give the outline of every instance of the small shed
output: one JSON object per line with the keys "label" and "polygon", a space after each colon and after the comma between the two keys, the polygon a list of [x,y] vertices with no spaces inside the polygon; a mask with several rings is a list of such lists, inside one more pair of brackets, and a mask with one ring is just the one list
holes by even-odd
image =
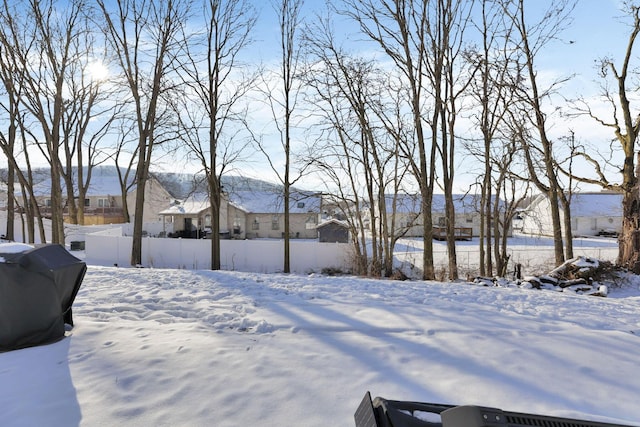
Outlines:
{"label": "small shed", "polygon": [[336,219],[330,219],[319,224],[317,227],[319,242],[324,243],[349,243],[349,225],[344,221],[340,221]]}

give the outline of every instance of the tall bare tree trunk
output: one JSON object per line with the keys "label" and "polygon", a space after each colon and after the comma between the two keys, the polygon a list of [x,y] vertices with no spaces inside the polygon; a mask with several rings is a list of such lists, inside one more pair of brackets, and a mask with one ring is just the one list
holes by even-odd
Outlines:
{"label": "tall bare tree trunk", "polygon": [[291,270],[290,261],[290,198],[292,181],[291,174],[291,143],[292,117],[296,99],[295,81],[298,77],[298,63],[301,54],[297,44],[297,32],[301,23],[301,14],[302,0],[278,0],[274,4],[279,20],[281,62],[280,63],[280,78],[282,85],[282,97],[283,120],[281,134],[281,141],[284,152],[284,172],[280,175],[283,187],[284,229],[283,241],[284,251],[283,272],[288,274]]}
{"label": "tall bare tree trunk", "polygon": [[[558,178],[553,150],[553,145],[547,133],[547,116],[543,110],[542,103],[543,95],[538,86],[539,82],[535,64],[535,59],[542,46],[555,39],[566,21],[566,17],[573,8],[572,0],[564,0],[549,7],[544,18],[545,22],[541,30],[529,32],[531,28],[538,28],[525,18],[525,0],[518,0],[517,3],[505,3],[503,10],[513,24],[518,38],[513,40],[514,45],[522,53],[524,70],[527,76],[529,88],[519,88],[523,110],[530,112],[529,120],[535,129],[539,146],[535,146],[534,141],[527,138],[521,138],[529,172],[529,179],[547,196],[550,207],[555,260],[556,264],[562,263],[565,258],[560,213],[559,200],[561,189]],[[546,178],[539,177],[538,160],[533,160],[533,153],[539,154],[542,158],[541,170]],[[515,11],[510,10],[511,6],[516,7]]]}
{"label": "tall bare tree trunk", "polygon": [[[142,264],[142,240],[144,219],[145,193],[159,121],[164,105],[161,98],[170,89],[164,84],[175,58],[175,53],[178,48],[177,37],[182,28],[187,13],[186,4],[183,0],[169,0],[161,2],[155,2],[147,0],[118,0],[114,4],[99,0],[98,5],[105,22],[105,34],[114,52],[115,58],[126,79],[126,86],[131,96],[135,117],[135,123],[137,131],[137,162],[135,178],[136,194],[134,213],[133,241],[130,262],[133,266]],[[148,37],[155,41],[149,49],[143,41]],[[151,58],[141,60],[146,54]],[[120,182],[124,187],[128,184]]]}
{"label": "tall bare tree trunk", "polygon": [[631,191],[627,191],[623,193],[623,208],[622,231],[619,237],[619,253],[617,263],[633,271],[637,274],[640,274],[640,188],[637,186],[640,179],[640,153],[637,153],[635,178],[629,181]]}

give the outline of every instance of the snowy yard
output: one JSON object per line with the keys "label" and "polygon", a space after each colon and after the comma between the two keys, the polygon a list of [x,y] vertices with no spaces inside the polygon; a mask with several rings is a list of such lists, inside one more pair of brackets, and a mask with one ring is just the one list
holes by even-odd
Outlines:
{"label": "snowy yard", "polygon": [[603,298],[555,292],[418,281],[398,282],[362,278],[102,267],[90,266],[74,305],[75,328],[59,343],[0,354],[0,426],[250,426],[354,426],[353,414],[366,391],[391,399],[458,404],[479,404],[508,410],[640,425],[640,369],[637,362],[640,351],[640,282],[632,279]]}

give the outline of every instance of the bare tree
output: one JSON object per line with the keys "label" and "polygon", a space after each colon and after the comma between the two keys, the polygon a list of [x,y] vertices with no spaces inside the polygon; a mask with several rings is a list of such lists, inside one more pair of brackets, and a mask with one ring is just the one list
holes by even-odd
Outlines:
{"label": "bare tree", "polygon": [[302,0],[283,0],[277,8],[280,20],[281,51],[282,57],[281,67],[282,89],[284,97],[284,119],[282,137],[282,142],[284,149],[285,161],[284,172],[282,178],[284,198],[284,263],[283,270],[286,274],[290,272],[290,226],[289,221],[291,178],[291,131],[292,125],[291,120],[296,101],[295,97],[294,84],[298,67],[298,62],[300,58],[299,51],[296,47],[296,32],[301,23],[300,12],[303,2]]}
{"label": "bare tree", "polygon": [[[26,12],[21,23],[32,34],[25,36],[22,29],[13,28],[4,39],[16,67],[22,68],[25,72],[21,74],[22,104],[32,120],[30,124],[22,123],[22,130],[37,146],[48,161],[50,168],[51,190],[50,199],[51,203],[52,239],[53,243],[64,243],[63,209],[64,203],[61,179],[63,175],[60,148],[63,141],[63,120],[65,108],[65,96],[69,79],[68,70],[75,62],[79,50],[84,48],[78,37],[87,31],[87,25],[83,18],[83,3],[79,1],[71,1],[65,9],[57,9],[52,1],[46,2],[25,2],[23,6]],[[7,15],[17,12],[5,6],[4,10]]]}
{"label": "bare tree", "polygon": [[[385,0],[381,1],[363,0],[343,0],[344,7],[340,13],[356,22],[361,32],[380,47],[385,54],[390,58],[398,72],[402,75],[405,88],[402,92],[406,94],[406,103],[412,115],[412,132],[404,141],[409,144],[401,146],[401,153],[409,162],[410,168],[420,188],[423,232],[423,258],[422,267],[424,279],[435,279],[435,274],[433,259],[433,229],[431,209],[435,182],[438,134],[436,125],[440,112],[433,110],[432,115],[433,121],[427,125],[424,118],[424,111],[428,96],[425,90],[425,77],[432,60],[427,43],[427,34],[429,23],[428,9],[431,2],[417,1]],[[431,126],[431,143],[425,130],[425,126]]]}
{"label": "bare tree", "polygon": [[284,245],[284,251],[283,272],[290,273],[290,204],[291,188],[306,169],[304,165],[300,168],[298,178],[294,177],[292,165],[293,155],[292,144],[294,125],[294,113],[297,105],[300,88],[300,81],[299,76],[301,55],[299,33],[302,23],[301,10],[304,0],[274,0],[273,5],[279,22],[280,70],[276,73],[279,89],[273,88],[270,81],[264,80],[266,88],[265,93],[279,134],[284,160],[283,170],[276,165],[274,158],[268,154],[268,149],[260,140],[254,137],[257,147],[265,156],[271,168],[277,176],[283,188],[284,231],[283,235]]}
{"label": "bare tree", "polygon": [[[592,108],[592,104],[580,98],[575,104],[577,114],[590,116],[597,123],[611,130],[614,137],[607,156],[606,150],[597,150],[605,159],[600,159],[592,153],[581,149],[574,154],[587,162],[593,169],[595,177],[570,175],[581,182],[598,185],[605,189],[622,192],[623,196],[623,209],[622,228],[619,237],[619,252],[617,261],[619,265],[640,274],[640,197],[638,189],[638,161],[636,151],[637,140],[640,133],[640,114],[632,109],[632,95],[639,88],[633,83],[634,67],[633,62],[637,38],[640,33],[640,6],[630,2],[624,2],[624,12],[630,20],[628,36],[621,61],[617,63],[613,58],[606,57],[599,60],[598,64],[601,80],[601,98],[611,113],[606,117]],[[607,165],[620,172],[618,183],[607,174]],[[623,156],[620,160],[618,152]]]}
{"label": "bare tree", "polygon": [[[393,109],[393,105],[386,105],[386,97],[393,98],[393,88],[389,88],[386,73],[375,65],[373,61],[351,56],[336,44],[330,20],[319,20],[306,31],[310,55],[315,60],[306,74],[308,86],[313,88],[315,92],[310,101],[320,118],[319,126],[322,130],[320,140],[324,143],[312,151],[314,162],[324,177],[328,177],[341,194],[340,202],[333,202],[345,213],[341,217],[350,222],[352,239],[356,249],[355,257],[359,273],[389,276],[393,273],[393,251],[396,242],[409,228],[398,227],[395,220],[395,209],[401,190],[401,182],[407,173],[406,165],[400,165],[401,157],[398,152],[395,124],[384,125],[381,121],[393,121],[393,114],[387,114],[387,108]],[[367,239],[371,240],[371,261],[369,255]],[[368,227],[364,224],[363,217],[369,217]]]}
{"label": "bare tree", "polygon": [[159,111],[162,98],[173,86],[169,76],[175,65],[175,55],[180,47],[180,36],[188,11],[188,2],[180,0],[169,0],[161,2],[146,0],[118,0],[113,8],[103,0],[97,0],[105,22],[106,36],[128,89],[137,128],[137,162],[135,179],[136,187],[136,197],[131,265],[139,265],[142,260],[142,238],[145,189],[154,150],[158,137],[156,133],[158,127]]}
{"label": "bare tree", "polygon": [[[98,75],[103,72],[102,54],[97,51],[95,34],[87,31],[82,33],[75,63],[70,64],[66,86],[67,94],[61,122],[62,132],[62,141],[61,146],[64,156],[62,175],[67,193],[66,206],[68,210],[68,221],[73,224],[85,224],[84,212],[86,195],[90,185],[94,167],[106,161],[104,141],[112,126],[122,105],[118,102],[113,102],[117,95],[103,79],[107,76]],[[85,13],[90,13],[91,9],[87,9]]]}
{"label": "bare tree", "polygon": [[[19,211],[22,222],[22,234],[24,242],[35,243],[35,224],[37,220],[40,242],[46,242],[43,220],[34,191],[36,180],[31,165],[24,118],[26,108],[22,105],[28,70],[21,66],[21,56],[33,46],[33,32],[25,31],[24,20],[17,4],[10,7],[7,1],[3,1],[0,16],[0,75],[3,91],[2,111],[7,124],[7,130],[0,131],[0,148],[7,159],[8,167],[6,181],[8,191],[7,238],[14,240],[15,211]],[[19,183],[19,192],[15,187]]]}
{"label": "bare tree", "polygon": [[[514,71],[515,61],[513,57],[513,50],[508,48],[510,34],[513,28],[513,23],[502,19],[503,15],[502,6],[491,0],[481,0],[476,26],[481,42],[475,49],[470,51],[468,60],[478,65],[477,76],[470,89],[470,95],[476,100],[477,112],[472,116],[481,134],[480,148],[472,142],[466,145],[472,155],[481,161],[483,168],[480,178],[480,225],[479,248],[480,275],[494,275],[494,259],[498,271],[502,270],[504,251],[497,246],[493,247],[494,240],[499,245],[503,236],[494,234],[494,228],[501,232],[505,232],[498,227],[499,221],[494,214],[501,211],[500,204],[509,202],[500,200],[500,188],[506,188],[506,181],[511,176],[508,172],[514,156],[519,151],[511,142],[510,138],[502,138],[501,133],[505,127],[505,115],[512,101],[512,92],[509,75]],[[495,251],[496,258],[492,257]]]}
{"label": "bare tree", "polygon": [[495,190],[495,198],[486,204],[490,209],[487,219],[487,226],[490,231],[486,234],[492,237],[492,245],[488,243],[488,248],[493,247],[493,253],[495,261],[495,272],[500,277],[506,277],[509,261],[509,256],[507,250],[507,240],[514,219],[529,192],[529,181],[521,179],[513,172],[516,168],[517,160],[521,153],[521,149],[519,141],[513,138],[504,138],[502,146],[491,154],[491,162],[495,171],[492,178],[493,182],[492,186]]}
{"label": "bare tree", "polygon": [[457,137],[456,132],[456,124],[462,97],[473,80],[477,65],[461,58],[465,46],[464,34],[469,22],[473,2],[464,1],[438,0],[433,2],[428,11],[430,17],[427,29],[427,39],[431,61],[427,69],[427,77],[433,89],[433,114],[430,124],[432,131],[432,144],[437,145],[441,161],[441,178],[444,191],[448,263],[449,278],[455,281],[458,277],[456,248],[455,211],[453,193],[453,187],[455,172],[455,158]]}
{"label": "bare tree", "polygon": [[2,81],[2,98],[6,100],[0,103],[7,126],[6,131],[0,131],[0,146],[7,159],[8,166],[5,181],[7,188],[7,220],[5,237],[10,240],[15,240],[14,230],[16,203],[16,173],[20,173],[16,158],[16,149],[17,131],[20,120],[21,76],[22,75],[15,59],[11,41],[16,35],[11,34],[17,29],[15,26],[14,11],[10,9],[6,0],[2,3],[2,13],[0,13],[0,77]]}
{"label": "bare tree", "polygon": [[239,103],[254,86],[255,74],[243,75],[241,71],[247,69],[239,62],[239,55],[252,41],[251,36],[256,20],[256,14],[251,4],[245,0],[204,0],[204,34],[187,36],[186,57],[180,66],[184,73],[184,82],[190,90],[184,104],[180,104],[178,115],[180,122],[185,129],[184,139],[192,155],[199,161],[205,173],[211,209],[211,267],[214,271],[220,268],[220,211],[223,193],[221,182],[222,175],[246,152],[247,144],[234,144],[239,129],[233,125],[241,123],[246,111]]}
{"label": "bare tree", "polygon": [[[548,118],[544,111],[543,103],[566,78],[554,82],[546,89],[540,88],[536,66],[536,58],[541,49],[557,37],[566,24],[575,4],[574,0],[565,0],[556,2],[548,8],[539,22],[532,24],[526,19],[524,0],[506,1],[502,2],[504,12],[514,26],[513,45],[520,54],[524,72],[513,85],[522,104],[521,112],[528,119],[535,130],[538,146],[534,146],[533,140],[521,139],[529,173],[529,179],[549,198],[553,231],[555,260],[559,264],[565,260],[560,213],[559,200],[562,190],[556,166],[553,143],[548,134]],[[539,163],[544,167],[540,170],[536,167]],[[540,156],[540,161],[536,160],[536,155]]]}
{"label": "bare tree", "polygon": [[[6,87],[11,87],[9,101],[12,105],[14,119],[19,118],[14,124],[20,127],[28,141],[32,141],[49,163],[51,179],[51,205],[46,208],[51,211],[52,227],[52,241],[64,243],[64,209],[69,208],[68,221],[75,223],[82,222],[82,210],[84,206],[84,196],[90,180],[90,168],[97,163],[95,157],[96,147],[108,124],[96,128],[89,122],[110,108],[99,110],[95,107],[100,101],[99,81],[91,77],[92,61],[97,61],[96,42],[88,19],[89,7],[84,1],[71,1],[64,7],[53,1],[42,2],[26,1],[11,7],[4,1],[2,15],[4,20],[2,42],[5,48],[3,81]],[[28,188],[28,172],[21,177],[23,187]],[[6,137],[7,143],[15,136],[15,125]],[[21,154],[25,159],[29,159],[29,150],[24,150]],[[24,112],[19,115],[15,114],[18,107]],[[85,146],[88,151],[88,158],[84,154]],[[84,165],[88,172],[85,176]],[[83,203],[77,204],[78,198]]]}

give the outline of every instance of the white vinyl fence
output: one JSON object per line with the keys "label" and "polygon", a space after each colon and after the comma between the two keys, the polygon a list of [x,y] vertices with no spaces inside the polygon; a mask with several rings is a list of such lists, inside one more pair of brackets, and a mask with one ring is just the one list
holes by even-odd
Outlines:
{"label": "white vinyl fence", "polygon": [[[515,270],[516,264],[520,264],[524,275],[535,275],[547,272],[555,266],[554,248],[549,247],[533,247],[529,248],[508,248],[507,252],[509,256],[508,272]],[[397,252],[393,254],[399,269],[411,277],[418,278],[421,274],[420,268],[422,264],[422,252],[415,251],[411,252]],[[456,249],[457,262],[460,276],[465,278],[465,275],[476,276],[479,271],[479,253],[477,249],[463,249]],[[591,257],[603,261],[615,262],[618,254],[618,249],[613,247],[574,247],[574,256],[582,256]],[[448,264],[448,255],[446,251],[433,251],[434,265],[437,271],[446,271]]]}
{"label": "white vinyl fence", "polygon": [[[156,268],[209,269],[211,265],[211,241],[206,239],[181,239],[145,237],[142,241],[142,266]],[[280,272],[283,268],[283,240],[221,240],[221,269],[226,270],[267,273]],[[339,270],[346,272],[350,270],[351,252],[349,244],[327,243],[305,240],[290,240],[290,260],[291,272],[302,273],[319,272],[326,268]],[[85,259],[88,264],[111,266],[129,266],[132,244],[132,237],[122,235],[122,230],[117,228],[85,235]]]}

